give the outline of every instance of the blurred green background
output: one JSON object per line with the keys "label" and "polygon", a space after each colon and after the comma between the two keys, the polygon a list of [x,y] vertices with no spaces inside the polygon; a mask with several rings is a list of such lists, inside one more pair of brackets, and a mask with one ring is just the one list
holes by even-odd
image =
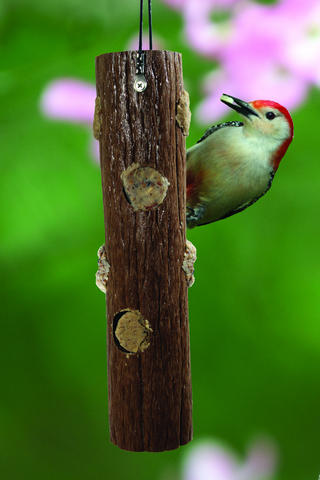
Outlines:
{"label": "blurred green background", "polygon": [[[129,39],[137,33],[137,2],[102,0],[2,0],[0,7],[0,52],[1,238],[1,333],[0,470],[2,479],[77,480],[111,478],[123,479],[178,478],[182,457],[190,447],[159,454],[125,453],[109,443],[107,423],[105,304],[104,297],[95,286],[96,252],[104,240],[104,233],[100,173],[89,152],[91,132],[83,127],[45,119],[39,111],[40,94],[49,81],[57,77],[73,77],[94,83],[94,57],[101,53],[126,49]],[[319,175],[319,126],[320,90],[313,90],[304,106],[294,113],[295,137],[268,195],[245,212],[221,222],[190,231],[188,237],[197,246],[196,283],[189,292],[194,410],[194,438],[221,438],[241,454],[250,440],[261,433],[269,435],[278,445],[281,460],[277,478],[284,480],[317,479],[320,472],[320,332]],[[183,41],[181,16],[159,2],[154,2],[154,33],[162,39],[164,48],[181,51],[183,55],[185,81],[194,107],[201,100],[200,84],[203,74],[212,70],[212,63],[193,52]],[[194,121],[186,144],[192,145],[204,131]]]}

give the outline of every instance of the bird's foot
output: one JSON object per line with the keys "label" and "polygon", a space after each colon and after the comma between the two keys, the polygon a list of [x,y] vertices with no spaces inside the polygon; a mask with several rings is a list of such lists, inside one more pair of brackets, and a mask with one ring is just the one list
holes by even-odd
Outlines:
{"label": "bird's foot", "polygon": [[205,207],[202,205],[200,205],[196,207],[187,207],[186,214],[187,227],[190,228],[194,228],[192,227],[196,226],[203,216],[205,211]]}

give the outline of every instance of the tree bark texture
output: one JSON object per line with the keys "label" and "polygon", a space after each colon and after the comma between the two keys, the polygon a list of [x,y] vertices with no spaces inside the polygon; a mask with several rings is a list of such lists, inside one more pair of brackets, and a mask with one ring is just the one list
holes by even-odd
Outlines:
{"label": "tree bark texture", "polygon": [[[108,390],[110,436],[112,442],[121,448],[133,451],[161,451],[178,448],[192,439],[192,410],[187,285],[182,266],[185,252],[186,168],[185,138],[176,121],[176,108],[183,91],[181,55],[175,52],[161,51],[147,51],[145,73],[148,85],[144,92],[138,93],[133,89],[136,63],[136,51],[100,55],[96,60],[97,95],[99,101],[99,133],[107,260],[110,265],[106,296],[107,304]],[[143,192],[153,192],[153,187],[162,188],[168,181],[166,195],[145,208],[125,190],[124,186],[127,173],[127,186],[135,191],[143,185]],[[136,348],[131,335],[145,335]],[[161,180],[148,180],[151,171],[160,176]],[[131,169],[142,174],[131,179]]]}

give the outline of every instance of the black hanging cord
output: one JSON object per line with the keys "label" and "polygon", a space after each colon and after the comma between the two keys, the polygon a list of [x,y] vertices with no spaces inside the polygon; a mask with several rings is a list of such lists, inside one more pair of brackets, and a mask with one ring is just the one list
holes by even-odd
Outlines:
{"label": "black hanging cord", "polygon": [[[152,0],[148,0],[148,11],[149,31],[149,48],[151,51],[153,47],[152,44]],[[140,0],[140,18],[139,39],[139,51],[141,54],[143,47],[142,49],[143,35],[143,0]]]}
{"label": "black hanging cord", "polygon": [[[137,92],[143,92],[147,86],[147,82],[145,76],[145,53],[143,50],[143,0],[140,0],[140,15],[139,38],[139,46],[137,55],[136,66],[136,74],[134,83],[134,87]],[[152,0],[148,0],[148,9],[149,31],[149,49],[152,50]]]}
{"label": "black hanging cord", "polygon": [[152,50],[152,6],[151,4],[152,0],[148,0],[149,19],[149,49]]}
{"label": "black hanging cord", "polygon": [[139,38],[139,52],[142,52],[142,46],[143,28],[143,0],[140,0],[140,21]]}

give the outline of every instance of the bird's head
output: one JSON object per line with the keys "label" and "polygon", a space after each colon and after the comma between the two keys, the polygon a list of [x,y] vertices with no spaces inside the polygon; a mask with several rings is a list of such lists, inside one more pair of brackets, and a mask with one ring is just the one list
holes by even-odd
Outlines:
{"label": "bird's head", "polygon": [[287,109],[278,103],[268,100],[255,100],[248,103],[237,98],[224,94],[222,94],[221,101],[239,113],[243,118],[244,128],[244,132],[248,137],[257,140],[261,147],[270,151],[274,171],[276,171],[280,162],[293,138],[293,121]]}

